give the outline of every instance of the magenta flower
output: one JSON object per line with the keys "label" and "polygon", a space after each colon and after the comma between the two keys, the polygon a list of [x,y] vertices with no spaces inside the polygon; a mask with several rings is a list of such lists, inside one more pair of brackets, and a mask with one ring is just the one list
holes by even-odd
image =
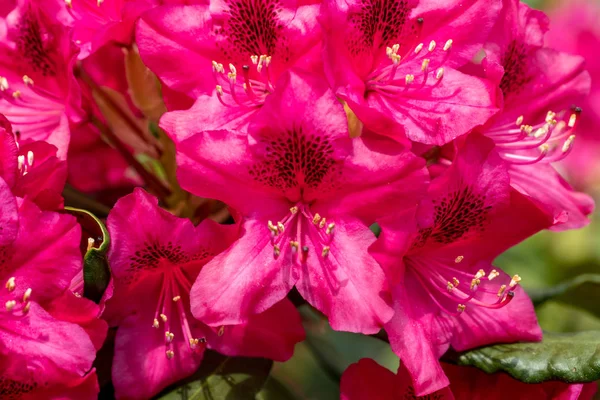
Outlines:
{"label": "magenta flower", "polygon": [[597,156],[600,152],[600,60],[597,56],[597,50],[600,45],[600,33],[597,28],[597,22],[600,18],[600,5],[595,1],[587,0],[554,1],[549,12],[552,24],[550,30],[545,37],[546,45],[561,51],[569,52],[584,57],[586,62],[585,66],[591,77],[591,93],[583,102],[578,103],[584,111],[581,115],[576,126],[577,144],[572,151],[573,155],[564,159],[561,164],[566,167],[569,180],[578,188],[594,188],[600,180],[600,164]]}
{"label": "magenta flower", "polygon": [[[518,381],[503,373],[488,374],[471,367],[463,367],[442,363],[443,369],[450,379],[450,386],[422,398],[445,400],[503,400],[509,395],[524,399],[571,400],[591,400],[596,390],[596,383],[580,384],[570,384],[562,382],[547,382],[539,384],[528,384]],[[370,398],[381,400],[411,399],[416,398],[415,389],[412,385],[410,376],[404,367],[400,365],[397,375],[370,359],[361,359],[360,361],[349,366],[341,377],[341,400],[361,400]]]}
{"label": "magenta flower", "polygon": [[558,52],[543,46],[543,38],[549,24],[545,14],[530,8],[517,0],[505,0],[502,14],[485,47],[487,57],[482,64],[498,82],[504,98],[504,110],[483,129],[484,134],[494,140],[499,154],[509,163],[511,184],[517,190],[533,199],[548,210],[555,220],[554,229],[565,229],[581,227],[588,223],[587,215],[593,211],[594,201],[585,194],[575,192],[553,168],[550,164],[564,159],[571,151],[575,137],[573,131],[581,111],[580,107],[572,107],[573,102],[580,101],[589,90],[590,82],[589,74],[585,71],[583,58]]}
{"label": "magenta flower", "polygon": [[[63,294],[67,289],[72,278],[82,267],[79,247],[80,229],[73,217],[57,213],[40,211],[32,202],[13,198],[4,182],[0,180],[3,201],[0,258],[0,280],[3,284],[0,293],[0,363],[1,373],[0,386],[5,385],[16,390],[48,389],[57,385],[67,385],[81,378],[90,370],[96,351],[85,329],[78,324],[55,316],[48,305]],[[11,242],[7,237],[5,221],[7,214],[13,215],[13,207],[18,203],[18,232]],[[71,320],[76,319],[76,309],[61,310],[63,315],[69,315]],[[14,219],[9,221],[10,233],[14,230]]]}
{"label": "magenta flower", "polygon": [[320,30],[316,22],[319,6],[318,2],[310,1],[300,3],[284,0],[214,0],[202,4],[167,6],[159,7],[145,14],[138,24],[136,39],[143,61],[161,80],[169,90],[163,93],[167,104],[171,108],[188,108],[179,104],[186,95],[193,100],[203,95],[202,110],[203,118],[196,121],[207,125],[207,129],[222,129],[225,121],[237,120],[238,125],[243,122],[264,103],[265,97],[273,91],[281,74],[293,65],[309,68],[320,62],[319,57]]}
{"label": "magenta flower", "polygon": [[56,157],[57,150],[55,146],[42,141],[30,141],[26,144],[19,146],[12,131],[12,127],[6,118],[0,114],[0,177],[8,184],[14,195],[33,201],[39,207],[45,210],[55,210],[63,207],[62,191],[64,187],[67,171],[66,162]]}
{"label": "magenta flower", "polygon": [[372,250],[377,259],[387,270],[393,282],[398,282],[393,289],[395,316],[386,326],[392,348],[401,358],[412,378],[417,396],[425,395],[448,385],[448,381],[436,360],[451,346],[458,351],[495,342],[512,342],[520,340],[540,340],[541,336],[531,301],[518,286],[520,279],[517,275],[511,278],[491,265],[491,261],[504,250],[552,223],[543,213],[511,189],[505,164],[493,150],[493,144],[489,139],[471,135],[451,167],[431,183],[427,198],[422,203],[415,219],[412,212],[381,220],[382,234]]}
{"label": "magenta flower", "polygon": [[252,315],[266,310],[282,299],[295,285],[304,298],[328,316],[334,329],[373,333],[391,318],[392,311],[385,298],[386,283],[383,271],[365,249],[376,239],[367,227],[377,217],[414,205],[425,188],[426,178],[422,162],[400,145],[386,138],[349,138],[346,114],[324,81],[291,73],[282,78],[276,92],[270,96],[249,127],[249,133],[222,130],[198,132],[193,124],[180,124],[166,116],[160,123],[168,133],[189,137],[178,143],[178,176],[182,186],[196,195],[222,200],[241,214],[242,235],[230,248],[206,265],[192,289],[192,313],[210,326],[244,323]]}
{"label": "magenta flower", "polygon": [[326,0],[323,5],[321,19],[325,34],[324,60],[328,78],[337,95],[345,101],[366,127],[390,136],[402,136],[403,131],[410,140],[430,144],[444,144],[485,122],[497,111],[495,104],[495,89],[492,83],[459,72],[455,69],[470,60],[480,48],[489,33],[500,7],[499,1],[484,2],[476,1],[440,1]]}
{"label": "magenta flower", "polygon": [[23,143],[30,141],[45,141],[57,147],[59,158],[65,159],[69,140],[69,117],[74,121],[79,118],[78,103],[78,86],[71,72],[76,52],[72,46],[67,29],[55,21],[47,14],[38,1],[22,0],[19,4],[5,19],[8,28],[7,37],[0,44],[0,113],[4,114],[12,124],[15,131],[19,131],[19,140]]}
{"label": "magenta flower", "polygon": [[138,188],[133,193],[119,200],[107,219],[112,242],[109,258],[114,280],[114,295],[108,302],[104,316],[114,325],[118,325],[112,374],[117,397],[148,399],[165,387],[193,373],[199,366],[206,346],[228,355],[261,356],[283,361],[292,355],[295,343],[305,339],[299,316],[290,302],[284,300],[268,311],[251,319],[247,324],[235,326],[222,326],[217,329],[210,328],[192,317],[189,309],[190,299],[189,291],[202,267],[233,241],[239,228],[235,226],[223,226],[207,219],[196,228],[188,219],[180,219],[159,208],[157,199]]}

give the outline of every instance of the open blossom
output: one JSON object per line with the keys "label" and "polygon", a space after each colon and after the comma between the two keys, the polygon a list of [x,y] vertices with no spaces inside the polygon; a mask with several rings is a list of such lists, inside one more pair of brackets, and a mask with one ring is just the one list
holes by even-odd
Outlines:
{"label": "open blossom", "polygon": [[55,210],[61,208],[63,204],[62,191],[65,183],[67,171],[66,162],[56,157],[57,150],[55,146],[42,141],[30,141],[23,145],[19,146],[12,129],[11,125],[5,117],[0,114],[0,176],[8,185],[15,196],[22,197],[34,202],[39,207],[46,210]]}
{"label": "open blossom", "polygon": [[[439,400],[504,400],[508,396],[520,399],[575,400],[591,400],[596,392],[596,383],[580,384],[571,384],[560,382],[547,382],[539,384],[528,384],[518,381],[503,373],[488,374],[472,367],[463,367],[442,363],[443,370],[450,379],[450,386],[437,391],[425,398]],[[401,364],[397,374],[393,373],[370,359],[362,359],[347,368],[341,379],[341,400],[361,400],[370,398],[381,400],[411,399],[416,398],[409,374]]]}
{"label": "open blossom", "polygon": [[29,141],[46,141],[58,148],[58,158],[65,159],[69,140],[69,117],[74,121],[79,118],[78,103],[78,86],[71,72],[75,58],[76,52],[71,43],[68,30],[49,16],[39,1],[20,0],[16,8],[6,17],[7,37],[0,44],[0,112],[6,116],[19,136],[20,142],[25,143]]}
{"label": "open blossom", "polygon": [[245,322],[251,315],[265,311],[285,297],[294,285],[305,299],[328,316],[334,329],[374,333],[391,317],[392,311],[385,298],[386,281],[382,269],[365,250],[375,239],[368,226],[378,216],[415,205],[425,186],[426,179],[422,161],[396,142],[382,137],[350,140],[344,109],[322,79],[291,73],[281,80],[276,92],[269,97],[250,125],[248,133],[224,130],[198,132],[193,125],[183,126],[166,114],[160,125],[172,135],[176,129],[188,129],[188,138],[178,143],[178,176],[182,187],[197,195],[221,200],[237,211],[241,217],[242,234],[233,245],[205,266],[191,291],[193,315],[212,326]]}
{"label": "open blossom", "polygon": [[598,156],[600,152],[600,60],[597,56],[597,50],[600,45],[600,31],[597,23],[600,18],[600,4],[592,0],[570,0],[553,2],[552,7],[549,11],[551,22],[551,28],[545,37],[546,46],[581,56],[586,60],[585,66],[591,77],[591,94],[578,104],[583,109],[583,113],[579,116],[575,132],[577,136],[577,144],[572,151],[572,155],[564,159],[561,164],[566,170],[569,182],[573,183],[578,189],[596,187],[600,181],[600,164]]}
{"label": "open blossom", "polygon": [[[3,201],[0,258],[0,279],[3,283],[0,292],[0,376],[0,394],[8,393],[17,396],[40,390],[52,390],[57,387],[73,385],[91,369],[96,350],[85,329],[76,322],[75,310],[69,309],[60,311],[65,316],[70,316],[66,320],[54,314],[49,305],[66,291],[72,278],[77,271],[81,271],[81,257],[79,249],[80,230],[73,217],[52,212],[41,211],[30,201],[13,198],[4,182],[0,178],[0,190]],[[6,220],[6,213],[18,213],[18,219]],[[13,235],[16,223],[17,232],[11,242],[7,236],[7,221],[9,234]]]}
{"label": "open blossom", "polygon": [[551,164],[565,158],[571,151],[575,137],[574,131],[581,109],[573,104],[581,100],[589,90],[590,82],[589,74],[585,71],[583,58],[559,52],[543,46],[544,35],[548,28],[548,21],[545,15],[516,0],[504,0],[504,10],[485,47],[486,57],[484,64],[490,76],[496,78],[502,91],[504,102],[503,111],[490,122],[481,132],[495,141],[497,151],[509,165],[512,186],[523,194],[528,195],[548,210],[555,220],[554,229],[567,229],[580,227],[588,223],[587,215],[593,211],[594,203],[589,196],[574,191],[554,169]]}
{"label": "open blossom", "polygon": [[265,313],[252,317],[247,324],[211,328],[193,318],[190,311],[190,289],[202,267],[217,254],[230,244],[239,228],[235,226],[223,226],[207,219],[195,228],[190,220],[178,218],[159,208],[157,199],[138,188],[131,194],[118,201],[108,218],[108,226],[112,240],[109,258],[114,280],[114,295],[108,302],[104,317],[118,327],[112,373],[117,397],[148,399],[168,385],[185,377],[197,370],[206,346],[228,355],[261,356],[283,361],[292,355],[295,343],[304,339],[304,332],[297,312],[288,300],[284,300]]}
{"label": "open blossom", "polygon": [[138,25],[136,38],[143,61],[169,89],[163,93],[168,107],[182,109],[190,106],[180,105],[182,98],[189,97],[192,101],[200,97],[195,112],[202,114],[203,118],[196,118],[196,123],[211,129],[235,129],[246,125],[250,116],[257,111],[278,84],[279,77],[293,65],[308,68],[319,61],[320,30],[316,22],[319,6],[318,2],[310,1],[297,5],[295,1],[281,0],[214,0],[202,4],[192,5],[163,6],[145,14]]}
{"label": "open blossom", "polygon": [[512,342],[520,340],[541,340],[541,334],[531,301],[519,287],[520,276],[508,277],[505,273],[491,265],[491,260],[511,246],[551,224],[551,220],[510,188],[508,175],[505,164],[493,149],[493,143],[488,139],[478,136],[470,136],[451,167],[431,182],[427,197],[421,204],[415,218],[412,212],[381,220],[382,233],[372,252],[384,267],[395,284],[392,290],[395,314],[386,327],[392,348],[402,359],[411,377],[417,395],[426,395],[448,385],[448,381],[437,360],[450,346],[459,351],[496,342]]}
{"label": "open blossom", "polygon": [[321,21],[325,32],[324,60],[327,74],[336,95],[343,99],[366,127],[386,135],[401,136],[403,131],[410,140],[430,144],[445,144],[485,121],[497,111],[495,104],[495,89],[493,83],[459,72],[455,69],[470,60],[479,49],[486,37],[500,8],[499,1],[454,1],[439,2],[411,0],[328,0],[323,3]]}

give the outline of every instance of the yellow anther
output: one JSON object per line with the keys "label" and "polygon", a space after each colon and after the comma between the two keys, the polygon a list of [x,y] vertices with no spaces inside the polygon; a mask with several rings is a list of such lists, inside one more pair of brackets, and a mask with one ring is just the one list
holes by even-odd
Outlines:
{"label": "yellow anther", "polygon": [[549,150],[550,148],[548,144],[544,144],[540,146],[539,145],[539,149],[542,154],[546,154]]}
{"label": "yellow anther", "polygon": [[568,151],[572,145],[572,144],[575,139],[575,135],[570,135],[569,137],[564,143],[561,150],[562,150],[563,153]]}
{"label": "yellow anther", "polygon": [[479,279],[485,276],[486,274],[484,270],[482,269],[480,269],[475,275],[475,279]]}
{"label": "yellow anther", "polygon": [[0,76],[0,90],[3,91],[7,90],[9,88],[9,84],[7,79],[4,77]]}
{"label": "yellow anther", "polygon": [[502,284],[504,285],[501,285],[497,293],[497,295],[498,297],[502,297],[506,288],[506,285]]}
{"label": "yellow anther", "polygon": [[516,125],[519,126],[523,123],[524,117],[525,116],[521,115],[517,118],[516,123]]}
{"label": "yellow anther", "polygon": [[280,254],[280,249],[279,245],[275,244],[277,245],[274,245],[274,247],[273,252],[275,257],[278,257]]}
{"label": "yellow anther", "polygon": [[22,302],[24,303],[28,301],[31,295],[33,289],[29,288],[24,292]]}
{"label": "yellow anther", "polygon": [[460,282],[459,281],[456,277],[453,277],[453,284],[456,288],[458,286]]}
{"label": "yellow anther", "polygon": [[424,59],[422,62],[421,70],[423,71],[427,70],[428,67],[430,62],[430,59]]}
{"label": "yellow anther", "polygon": [[22,93],[18,90],[14,91],[12,95],[13,97],[13,98],[17,99],[20,98],[21,94]]}
{"label": "yellow anther", "polygon": [[90,251],[93,247],[95,243],[95,240],[93,238],[89,237],[87,243],[87,251]]}
{"label": "yellow anther", "polygon": [[168,350],[167,349],[166,354],[167,359],[172,359],[174,356],[174,352],[172,350]]}
{"label": "yellow anther", "polygon": [[445,44],[443,48],[444,51],[447,51],[452,47],[453,41],[452,39],[448,39]]}
{"label": "yellow anther", "polygon": [[152,326],[154,328],[159,328],[160,325],[158,319],[154,319]]}
{"label": "yellow anther", "polygon": [[7,311],[12,311],[12,310],[16,305],[16,301],[14,300],[10,300],[6,302],[5,305]]}
{"label": "yellow anther", "polygon": [[319,228],[323,228],[326,224],[326,218],[322,218],[319,224]]}
{"label": "yellow anther", "polygon": [[218,336],[223,336],[225,330],[225,326],[221,326],[218,331],[218,333],[217,331]]}
{"label": "yellow anther", "polygon": [[290,208],[290,211],[292,214],[296,214],[298,211],[298,207],[294,206]]}
{"label": "yellow anther", "polygon": [[448,292],[452,292],[453,291],[455,287],[452,283],[448,281],[447,284],[447,288]]}
{"label": "yellow anther", "polygon": [[436,43],[433,39],[428,46],[428,51],[431,52],[436,48]]}
{"label": "yellow anther", "polygon": [[278,227],[279,232],[283,233],[285,229],[284,224],[282,222],[278,222],[277,225],[277,229]]}
{"label": "yellow anther", "polygon": [[258,57],[259,59],[258,55],[251,55],[250,57],[251,59],[251,61],[255,66],[258,62]]}
{"label": "yellow anther", "polygon": [[31,306],[31,302],[27,302],[22,311],[23,314],[27,314],[29,311]]}
{"label": "yellow anther", "polygon": [[322,253],[322,257],[327,257],[330,251],[330,247],[329,246],[325,246],[324,248],[323,246]]}
{"label": "yellow anther", "polygon": [[327,234],[331,234],[333,231],[335,227],[335,224],[334,223],[330,223],[327,227],[326,232]]}
{"label": "yellow anther", "polygon": [[290,241],[290,245],[292,249],[293,254],[294,253],[297,252],[299,245],[300,244],[296,241]]}
{"label": "yellow anther", "polygon": [[406,85],[410,85],[414,80],[414,75],[410,74],[407,74],[405,78],[405,83]]}
{"label": "yellow anther", "polygon": [[396,54],[392,54],[390,57],[394,65],[395,64],[399,64],[401,60],[401,56]]}
{"label": "yellow anther", "polygon": [[178,296],[173,297],[172,300],[173,302],[177,302],[180,301],[181,297],[181,296],[178,295]]}
{"label": "yellow anther", "polygon": [[161,314],[159,315],[163,322],[167,322],[168,319],[166,315],[165,314]]}
{"label": "yellow anther", "polygon": [[533,133],[533,135],[535,138],[539,138],[547,134],[548,132],[548,128],[547,126],[543,126],[539,128]]}
{"label": "yellow anther", "polygon": [[418,54],[422,49],[424,45],[422,44],[424,43],[419,43],[421,44],[417,45],[414,51],[415,54]]}
{"label": "yellow anther", "polygon": [[26,75],[25,74],[22,78],[25,85],[31,85],[31,87],[34,83],[34,82],[31,78]]}
{"label": "yellow anther", "polygon": [[509,285],[511,289],[512,288],[514,287],[521,281],[521,277],[518,275],[514,275],[511,280]]}
{"label": "yellow anther", "polygon": [[72,0],[65,0],[65,3],[67,7],[72,8]]}
{"label": "yellow anther", "polygon": [[460,255],[455,258],[455,263],[460,263],[464,258],[464,256]]}
{"label": "yellow anther", "polygon": [[466,305],[462,304],[459,304],[457,307],[457,311],[460,313],[464,312],[465,308],[466,310]]}
{"label": "yellow anther", "polygon": [[492,280],[499,276],[500,274],[497,270],[493,269],[489,274],[488,276],[488,280]]}
{"label": "yellow anther", "polygon": [[220,85],[216,85],[216,90],[218,95],[221,96],[224,94],[223,91],[222,86]]}
{"label": "yellow anther", "polygon": [[265,60],[265,66],[269,66],[271,62],[272,58],[272,56],[266,56],[264,62]]}
{"label": "yellow anther", "polygon": [[6,289],[10,292],[12,292],[15,288],[16,284],[15,283],[15,277],[12,277],[8,279],[5,285]]}
{"label": "yellow anther", "polygon": [[313,221],[313,224],[317,225],[321,219],[321,216],[317,213],[316,213],[313,218],[312,223]]}
{"label": "yellow anther", "polygon": [[545,118],[545,122],[548,123],[552,122],[554,119],[556,115],[556,113],[552,111],[548,111]]}
{"label": "yellow anther", "polygon": [[172,342],[174,338],[174,334],[171,332],[167,331],[166,333],[165,331],[165,336],[167,343],[171,343]]}
{"label": "yellow anther", "polygon": [[444,68],[442,67],[440,67],[437,71],[435,76],[437,80],[440,80],[443,76],[444,72]]}
{"label": "yellow anther", "polygon": [[476,278],[471,280],[470,289],[473,290],[481,283],[480,280],[481,279]]}
{"label": "yellow anther", "polygon": [[569,119],[568,126],[571,128],[573,128],[576,122],[577,118],[577,114],[571,114],[571,115]]}

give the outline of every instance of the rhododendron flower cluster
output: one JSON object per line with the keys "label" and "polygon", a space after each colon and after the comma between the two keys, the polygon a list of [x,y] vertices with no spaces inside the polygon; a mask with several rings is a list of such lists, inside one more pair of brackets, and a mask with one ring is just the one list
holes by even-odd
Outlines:
{"label": "rhododendron flower cluster", "polygon": [[[288,361],[307,337],[299,307],[309,307],[335,330],[378,337],[400,361],[396,374],[367,359],[351,365],[341,376],[340,398],[348,400],[379,398],[491,399],[503,397],[569,399],[592,398],[594,386],[582,381],[527,383],[501,372],[493,374],[458,365],[452,355],[493,344],[543,341],[534,306],[516,274],[506,274],[494,260],[507,250],[542,230],[562,231],[586,226],[595,206],[591,197],[572,188],[558,171],[556,162],[568,162],[591,83],[583,58],[553,49],[554,40],[544,40],[550,24],[546,15],[516,0],[43,0],[13,0],[0,7],[0,399],[87,399],[100,398],[148,399],[193,381],[218,354],[224,357]],[[251,398],[238,391],[226,398]],[[213,374],[222,375],[225,361]]]}

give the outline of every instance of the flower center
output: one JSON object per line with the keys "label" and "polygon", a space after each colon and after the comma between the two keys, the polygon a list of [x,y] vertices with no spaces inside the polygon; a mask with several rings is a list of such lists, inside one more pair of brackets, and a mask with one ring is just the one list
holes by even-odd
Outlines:
{"label": "flower center", "polygon": [[494,309],[502,308],[508,304],[514,296],[514,289],[522,279],[518,275],[514,275],[510,280],[500,274],[497,270],[493,269],[487,273],[481,268],[475,275],[456,267],[464,260],[464,256],[457,256],[453,262],[429,257],[422,259],[418,257],[408,257],[407,264],[419,281],[423,286],[432,300],[443,312],[453,316],[458,316],[470,305]]}
{"label": "flower center", "polygon": [[163,326],[165,338],[165,354],[168,359],[172,359],[175,353],[173,342],[176,338],[176,335],[182,335],[182,339],[189,344],[190,351],[195,352],[199,352],[203,350],[206,342],[205,338],[196,338],[192,333],[187,317],[187,310],[189,305],[184,307],[183,301],[189,302],[189,293],[193,284],[180,268],[171,268],[163,271],[162,285],[153,320],[152,327],[158,329]]}
{"label": "flower center", "polygon": [[[271,81],[270,67],[272,56],[262,55],[253,55],[250,57],[251,63],[242,65],[242,75],[241,80],[238,80],[238,70],[231,62],[229,65],[229,71],[226,72],[222,64],[212,60],[212,68],[214,77],[216,84],[216,90],[219,101],[225,106],[236,106],[252,108],[262,106],[267,95],[273,91],[274,87]],[[227,94],[227,103],[224,98]]]}
{"label": "flower center", "polygon": [[[366,93],[373,92],[388,96],[406,95],[411,91],[427,89],[432,89],[438,85],[444,76],[444,65],[448,59],[453,42],[450,38],[441,47],[433,40],[425,47],[424,43],[413,45],[403,50],[399,43],[386,48],[387,62],[383,62],[367,76]],[[420,69],[413,71],[407,71],[406,65],[420,65]]]}
{"label": "flower center", "polygon": [[273,257],[276,259],[280,257],[286,246],[289,247],[292,261],[306,262],[308,254],[311,250],[309,245],[314,242],[319,247],[311,249],[316,252],[323,258],[327,258],[331,250],[330,246],[332,241],[335,227],[335,223],[328,221],[317,213],[313,214],[310,210],[309,206],[303,203],[298,203],[290,208],[290,212],[282,221],[278,221],[275,225],[272,221],[268,221],[268,226],[271,233],[271,242],[273,246]]}
{"label": "flower center", "polygon": [[17,287],[17,283],[15,277],[11,277],[6,281],[5,286],[6,291],[10,294],[7,296],[8,300],[5,301],[4,308],[0,308],[1,312],[8,313],[14,315],[20,316],[24,316],[28,313],[31,306],[30,298],[32,293],[32,289],[28,288],[24,291],[22,296],[17,296],[15,292]]}
{"label": "flower center", "polygon": [[534,125],[525,125],[523,116],[518,117],[514,126],[510,124],[495,127],[487,131],[486,135],[495,141],[499,154],[507,161],[513,164],[522,165],[534,164],[540,162],[548,163],[562,160],[570,153],[575,136],[573,131],[581,111],[580,107],[573,107],[570,111],[564,110],[558,113],[548,111],[544,122]]}

